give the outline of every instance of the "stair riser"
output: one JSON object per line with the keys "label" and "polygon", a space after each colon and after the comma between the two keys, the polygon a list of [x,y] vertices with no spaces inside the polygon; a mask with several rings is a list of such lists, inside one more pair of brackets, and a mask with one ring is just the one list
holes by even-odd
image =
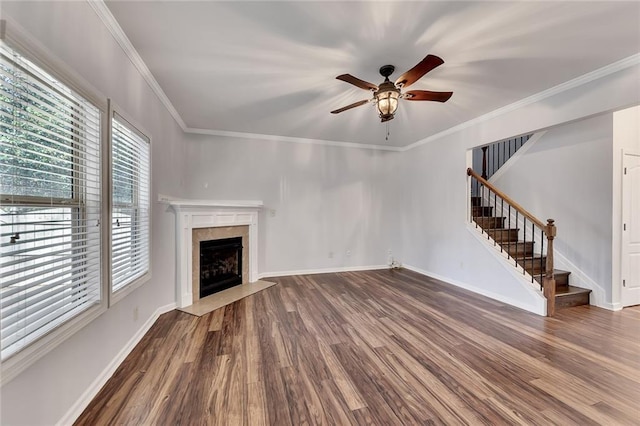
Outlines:
{"label": "stair riser", "polygon": [[556,297],[556,301],[555,305],[556,309],[559,309],[571,307],[585,305],[589,305],[589,293],[580,293],[578,294],[567,295]]}
{"label": "stair riser", "polygon": [[556,274],[554,277],[556,284],[556,289],[558,289],[558,287],[568,287],[569,283],[569,276],[570,274],[566,273],[568,274]]}
{"label": "stair riser", "polygon": [[488,235],[498,243],[507,242],[518,242],[518,237],[519,229],[492,229],[490,230],[484,230]]}
{"label": "stair riser", "polygon": [[505,219],[504,217],[476,217],[474,219],[478,226],[484,229],[490,229],[503,228]]}
{"label": "stair riser", "polygon": [[[556,285],[556,293],[567,292],[569,289],[568,278],[568,274],[563,274],[561,275],[557,275],[554,277]],[[539,283],[541,285],[543,285],[543,279],[540,278],[540,275],[535,275],[537,276],[534,276],[535,281]]]}
{"label": "stair riser", "polygon": [[540,257],[533,260],[529,259],[523,259],[517,260],[518,264],[526,270],[529,274],[533,275],[537,275],[544,274],[546,270],[546,257],[543,257],[541,261]]}
{"label": "stair riser", "polygon": [[482,198],[478,196],[472,196],[471,199],[471,205],[474,206],[480,206],[482,203]]}
{"label": "stair riser", "polygon": [[516,243],[503,243],[502,248],[508,252],[511,256],[516,258],[520,257],[531,256],[534,251],[534,242],[518,242]]}
{"label": "stair riser", "polygon": [[491,217],[493,213],[493,207],[487,206],[476,206],[472,207],[472,216],[477,217]]}

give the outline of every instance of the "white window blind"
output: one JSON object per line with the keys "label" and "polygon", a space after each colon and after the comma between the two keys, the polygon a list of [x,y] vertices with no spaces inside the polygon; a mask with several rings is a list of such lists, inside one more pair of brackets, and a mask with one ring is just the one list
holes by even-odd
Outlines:
{"label": "white window blind", "polygon": [[128,122],[115,113],[112,122],[112,206],[111,259],[112,291],[114,292],[126,286],[149,272],[150,188],[150,145],[148,139],[135,130]]}
{"label": "white window blind", "polygon": [[0,300],[1,356],[4,360],[35,340],[101,301],[100,278],[100,111],[92,104],[2,42],[0,49],[0,269],[1,287]]}

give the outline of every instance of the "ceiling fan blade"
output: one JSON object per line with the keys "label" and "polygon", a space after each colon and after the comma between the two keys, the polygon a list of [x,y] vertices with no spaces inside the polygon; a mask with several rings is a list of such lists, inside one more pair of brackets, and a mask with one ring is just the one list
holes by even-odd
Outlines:
{"label": "ceiling fan blade", "polygon": [[362,100],[338,109],[330,112],[333,114],[337,114],[350,109],[366,104],[370,102],[370,100]]}
{"label": "ceiling fan blade", "polygon": [[336,79],[341,80],[366,90],[370,90],[374,91],[378,90],[378,86],[355,77],[349,74],[344,74],[336,77]]}
{"label": "ceiling fan blade", "polygon": [[434,55],[428,54],[424,59],[411,69],[403,74],[396,80],[395,84],[398,86],[407,87],[414,83],[427,73],[445,62],[439,57]]}
{"label": "ceiling fan blade", "polygon": [[406,91],[403,96],[406,100],[413,101],[429,101],[446,102],[452,96],[453,92],[439,92],[419,90]]}

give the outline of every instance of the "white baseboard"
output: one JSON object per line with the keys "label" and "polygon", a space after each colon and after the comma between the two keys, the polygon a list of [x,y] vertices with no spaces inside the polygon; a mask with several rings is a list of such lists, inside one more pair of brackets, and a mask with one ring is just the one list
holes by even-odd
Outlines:
{"label": "white baseboard", "polygon": [[316,269],[298,270],[285,271],[265,272],[258,274],[259,279],[284,276],[303,275],[320,274],[327,273],[350,272],[372,270],[390,269],[388,265],[370,265],[368,266],[353,266],[333,268]]}
{"label": "white baseboard", "polygon": [[500,294],[488,291],[485,289],[463,282],[412,266],[408,265],[404,265],[404,268],[428,277],[430,277],[451,285],[462,288],[481,295],[530,312],[542,316],[546,316],[546,299],[538,299],[538,303],[526,304],[516,300],[511,299]]}
{"label": "white baseboard", "polygon": [[609,310],[614,311],[619,311],[623,309],[623,307],[622,303],[610,303],[606,302],[596,306],[598,306],[598,307]]}
{"label": "white baseboard", "polygon": [[76,402],[56,424],[61,426],[73,424],[124,360],[149,330],[159,317],[159,316],[176,308],[176,304],[172,303],[158,308],[141,327],[122,349],[99,375]]}

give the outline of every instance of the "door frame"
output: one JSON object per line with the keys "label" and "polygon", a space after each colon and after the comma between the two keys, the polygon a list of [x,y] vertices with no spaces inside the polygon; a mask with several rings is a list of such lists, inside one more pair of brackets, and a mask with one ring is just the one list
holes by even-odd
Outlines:
{"label": "door frame", "polygon": [[623,150],[622,153],[620,176],[621,177],[620,216],[621,231],[620,236],[620,252],[619,261],[620,281],[619,285],[620,291],[620,303],[622,307],[631,306],[633,305],[625,305],[623,298],[624,287],[621,280],[626,278],[623,274],[626,260],[624,254],[624,243],[625,245],[624,231],[623,227],[625,222],[624,209],[625,195],[628,183],[624,172],[626,165],[626,159],[631,156],[640,158],[640,152]]}

